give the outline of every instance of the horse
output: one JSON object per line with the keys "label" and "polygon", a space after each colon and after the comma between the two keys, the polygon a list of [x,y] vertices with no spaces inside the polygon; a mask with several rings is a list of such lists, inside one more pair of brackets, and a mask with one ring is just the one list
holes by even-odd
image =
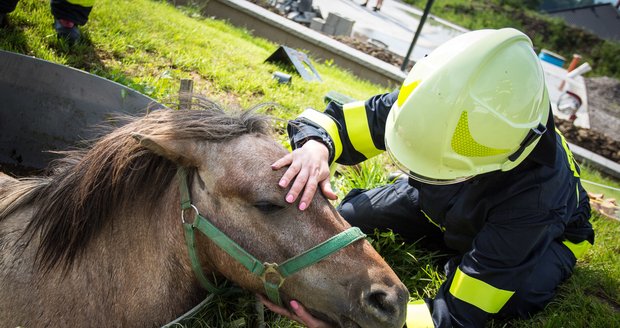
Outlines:
{"label": "horse", "polygon": [[[187,172],[186,191],[191,197],[191,210],[204,216],[242,249],[261,261],[279,263],[310,249],[351,227],[323,196],[317,195],[308,209],[302,212],[284,201],[286,191],[276,185],[282,174],[271,169],[270,164],[288,152],[274,138],[273,118],[251,111],[228,111],[217,105],[211,104],[199,110],[159,110],[134,118],[83,148],[64,151],[44,175],[17,179],[0,176],[0,320],[1,327],[151,327],[160,326],[180,316],[207,296],[193,269],[186,243],[182,221],[191,220],[191,215],[183,216],[180,204],[183,200],[179,167]],[[287,305],[291,299],[300,300],[315,316],[341,327],[403,327],[409,292],[396,275],[367,241],[362,238],[279,282],[282,286],[276,292]],[[265,283],[212,240],[201,234],[195,234],[196,257],[205,276],[225,279],[250,292],[265,294]]]}

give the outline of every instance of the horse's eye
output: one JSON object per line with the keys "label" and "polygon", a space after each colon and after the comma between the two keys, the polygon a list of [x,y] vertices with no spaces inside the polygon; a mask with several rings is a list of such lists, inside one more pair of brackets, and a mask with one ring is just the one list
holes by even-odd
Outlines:
{"label": "horse's eye", "polygon": [[258,209],[260,211],[266,214],[269,214],[275,212],[284,208],[283,206],[275,204],[271,202],[267,201],[259,201],[254,204],[254,207]]}

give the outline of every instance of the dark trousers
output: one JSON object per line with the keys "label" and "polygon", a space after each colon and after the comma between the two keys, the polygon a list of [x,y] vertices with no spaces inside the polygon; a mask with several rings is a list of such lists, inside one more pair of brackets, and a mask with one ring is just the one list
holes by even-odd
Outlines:
{"label": "dark trousers", "polygon": [[[67,2],[66,0],[51,0],[51,11],[53,16],[57,19],[62,19],[69,20],[78,25],[84,25],[88,21],[88,17],[92,8],[93,7],[85,7]],[[0,13],[9,13],[14,11],[19,0],[0,0]]]}
{"label": "dark trousers", "polygon": [[[338,211],[351,225],[356,226],[366,233],[372,233],[375,228],[382,230],[390,229],[401,236],[407,241],[413,242],[417,241],[422,247],[432,250],[449,251],[444,243],[441,230],[427,219],[420,210],[419,204],[418,190],[409,185],[406,179],[399,179],[395,183],[369,190],[354,189],[346,196],[338,207]],[[576,259],[570,250],[560,242],[553,242],[547,250],[521,289],[517,291],[498,315],[512,317],[517,316],[525,318],[540,310],[555,296],[557,286],[571,275]],[[446,266],[446,272],[454,272],[461,256],[457,255],[456,261],[449,261]]]}
{"label": "dark trousers", "polygon": [[351,225],[359,227],[365,233],[372,234],[375,228],[382,230],[392,230],[409,242],[417,242],[426,248],[445,248],[443,241],[443,235],[439,228],[431,223],[422,213],[419,206],[418,190],[410,186],[406,179],[400,179],[391,184],[369,190],[354,189],[349,192],[337,208],[339,212]]}

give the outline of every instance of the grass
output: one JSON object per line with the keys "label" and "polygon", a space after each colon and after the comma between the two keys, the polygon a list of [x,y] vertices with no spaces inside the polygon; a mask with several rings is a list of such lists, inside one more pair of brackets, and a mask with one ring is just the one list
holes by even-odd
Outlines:
{"label": "grass", "polygon": [[29,55],[78,68],[129,86],[158,100],[167,99],[176,94],[180,78],[192,78],[195,83],[194,91],[229,106],[246,108],[256,104],[275,101],[282,105],[283,109],[277,109],[272,113],[280,117],[291,118],[307,107],[323,108],[323,97],[330,89],[358,98],[381,91],[376,85],[356,79],[348,72],[330,67],[330,63],[314,62],[325,83],[306,82],[289,70],[294,76],[291,85],[280,85],[272,77],[273,72],[287,69],[263,61],[278,48],[276,44],[252,36],[247,30],[235,28],[222,21],[202,18],[191,8],[177,9],[165,2],[140,0],[136,1],[97,1],[87,24],[83,27],[84,43],[70,49],[65,43],[57,40],[51,24],[52,20],[48,4],[31,0],[23,0],[10,16],[11,28],[0,31],[0,48]]}
{"label": "grass", "polygon": [[[85,70],[128,86],[161,101],[169,101],[176,95],[181,77],[194,79],[196,92],[211,98],[228,107],[248,107],[267,102],[277,102],[282,106],[265,108],[266,113],[286,119],[293,118],[306,107],[323,108],[323,97],[331,89],[359,99],[387,90],[356,78],[351,73],[334,66],[329,62],[313,62],[323,79],[323,83],[307,82],[294,75],[292,85],[281,85],[271,78],[273,72],[287,69],[263,62],[277,48],[276,44],[254,37],[248,31],[234,27],[224,22],[199,16],[197,8],[175,8],[166,2],[141,0],[98,0],[84,29],[85,42],[73,48],[56,39],[51,23],[52,19],[47,1],[21,0],[15,12],[10,15],[11,27],[0,31],[0,48],[33,56]],[[595,216],[592,221],[597,230],[597,240],[592,250],[579,262],[573,278],[561,286],[558,297],[541,313],[531,319],[506,322],[491,321],[488,327],[620,327],[620,258],[619,223]],[[444,278],[440,262],[441,254],[424,252],[413,244],[406,244],[391,232],[378,232],[369,238],[409,288],[413,298],[432,297]],[[216,297],[198,317],[183,324],[188,327],[254,327],[258,320],[252,295],[243,293]],[[341,169],[332,182],[341,199],[350,188],[371,188],[388,182],[386,172],[391,170],[385,157],[378,157],[358,166]],[[266,312],[267,326],[272,327],[299,327],[295,323]],[[582,174],[586,179],[611,185],[618,188],[620,184],[586,168]],[[277,137],[285,144],[286,140],[281,125]]]}

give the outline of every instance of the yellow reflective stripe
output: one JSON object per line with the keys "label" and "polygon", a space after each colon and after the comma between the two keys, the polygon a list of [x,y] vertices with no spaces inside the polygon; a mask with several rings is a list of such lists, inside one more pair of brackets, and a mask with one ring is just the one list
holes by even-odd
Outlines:
{"label": "yellow reflective stripe", "polygon": [[355,149],[357,151],[362,154],[368,159],[381,153],[383,151],[376,148],[372,139],[367,117],[364,101],[360,101],[356,102],[350,103],[344,105],[343,108],[347,132],[351,143]]}
{"label": "yellow reflective stripe", "polygon": [[430,311],[424,300],[416,300],[408,303],[407,308],[406,322],[407,328],[434,328],[434,325]]}
{"label": "yellow reflective stripe", "polygon": [[421,80],[416,80],[407,85],[403,85],[399,91],[399,94],[397,100],[397,108],[401,108],[404,103],[409,96],[413,91],[419,84]]}
{"label": "yellow reflective stripe", "polygon": [[302,117],[307,119],[315,123],[324,129],[325,129],[328,134],[332,140],[334,144],[334,149],[335,155],[333,160],[336,161],[342,153],[342,143],[339,134],[338,127],[336,123],[329,115],[322,113],[310,108],[309,108],[302,112],[298,118]]}
{"label": "yellow reflective stripe", "polygon": [[577,170],[576,167],[574,158],[572,153],[570,150],[564,137],[558,128],[556,126],[556,133],[560,136],[562,144],[562,145],[567,155],[567,159],[574,176],[575,177],[580,177],[580,175]]}
{"label": "yellow reflective stripe", "polygon": [[580,199],[579,184],[576,184],[576,196],[577,202],[576,206],[577,208],[579,207]]}
{"label": "yellow reflective stripe", "polygon": [[488,313],[498,313],[514,293],[514,291],[503,290],[495,287],[485,282],[467,275],[458,268],[456,272],[449,291],[455,297],[465,302],[473,305]]}
{"label": "yellow reflective stripe", "polygon": [[576,244],[571,242],[567,240],[566,240],[562,243],[567,246],[577,259],[581,258],[590,248],[592,245],[586,240]]}
{"label": "yellow reflective stripe", "polygon": [[93,7],[95,0],[65,0],[69,3],[74,5],[78,5],[84,7]]}

